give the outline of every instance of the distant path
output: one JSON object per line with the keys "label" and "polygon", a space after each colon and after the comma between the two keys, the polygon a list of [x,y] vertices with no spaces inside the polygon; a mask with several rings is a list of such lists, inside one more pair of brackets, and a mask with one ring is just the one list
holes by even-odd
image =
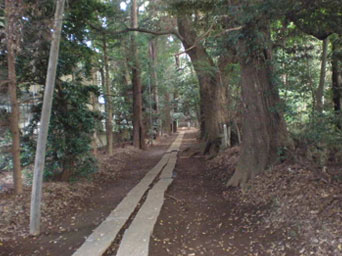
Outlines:
{"label": "distant path", "polygon": [[94,231],[86,240],[82,246],[72,255],[77,256],[100,256],[109,248],[118,235],[120,231],[129,220],[131,216],[139,206],[139,202],[141,202],[145,193],[148,191],[146,199],[143,203],[137,214],[125,232],[117,253],[118,256],[126,256],[130,255],[139,256],[147,256],[150,237],[164,201],[164,193],[173,180],[172,176],[177,160],[177,154],[181,144],[184,133],[181,132],[162,158],[128,194],[110,214]]}

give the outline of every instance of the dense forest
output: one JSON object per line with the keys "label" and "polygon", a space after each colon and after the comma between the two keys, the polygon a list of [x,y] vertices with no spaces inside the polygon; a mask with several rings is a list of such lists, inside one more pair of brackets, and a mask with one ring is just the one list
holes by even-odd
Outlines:
{"label": "dense forest", "polygon": [[[0,198],[11,210],[17,200],[31,201],[30,234],[38,234],[41,215],[42,182],[56,186],[72,186],[103,174],[104,162],[118,158],[123,147],[139,154],[145,154],[161,141],[169,139],[181,130],[196,130],[197,146],[183,149],[190,159],[202,158],[206,166],[200,175],[207,175],[222,191],[223,198],[236,200],[238,205],[271,205],[279,218],[289,219],[310,214],[317,237],[327,242],[312,242],[284,254],[267,251],[268,255],[342,255],[342,193],[342,4],[340,0],[152,0],[1,0],[0,5]],[[297,228],[296,233],[303,241],[312,235],[308,230]],[[9,233],[2,231],[0,235],[0,249]],[[19,224],[28,226],[29,209],[24,209],[26,219]],[[8,220],[0,228],[9,227],[12,222]],[[317,194],[306,197],[308,191]],[[6,212],[0,203],[0,213]],[[129,157],[120,161],[130,162]]]}

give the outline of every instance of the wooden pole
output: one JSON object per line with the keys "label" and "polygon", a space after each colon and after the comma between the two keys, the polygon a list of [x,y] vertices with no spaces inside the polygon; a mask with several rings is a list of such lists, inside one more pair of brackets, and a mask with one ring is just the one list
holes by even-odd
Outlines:
{"label": "wooden pole", "polygon": [[50,52],[44,96],[38,139],[36,151],[33,182],[32,187],[30,221],[30,235],[38,235],[40,232],[40,221],[41,213],[40,209],[41,203],[42,191],[43,173],[45,162],[46,147],[48,132],[54,90],[56,77],[56,73],[59,51],[61,33],[65,0],[56,0],[56,7],[54,25],[53,35]]}

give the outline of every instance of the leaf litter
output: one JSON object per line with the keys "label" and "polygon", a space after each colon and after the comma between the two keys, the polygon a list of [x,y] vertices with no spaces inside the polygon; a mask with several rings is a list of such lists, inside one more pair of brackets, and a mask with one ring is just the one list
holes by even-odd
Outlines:
{"label": "leaf litter", "polygon": [[[63,231],[63,227],[59,227],[57,223],[61,222],[69,212],[73,212],[84,208],[88,199],[97,188],[103,184],[116,180],[121,170],[125,167],[125,163],[130,159],[132,155],[140,151],[130,146],[127,147],[114,149],[113,156],[108,156],[101,153],[98,156],[99,170],[88,178],[73,183],[61,182],[44,182],[43,189],[41,215],[42,226],[44,226],[44,232],[48,233],[51,230],[56,230]],[[13,189],[10,184],[11,179],[7,174],[6,178],[2,178],[0,186],[7,188],[0,191],[0,246],[11,240],[15,241],[19,238],[25,238],[29,236],[29,222],[30,206],[31,186],[27,183],[24,187],[24,191],[22,195],[13,195]],[[74,221],[76,216],[72,216]],[[59,241],[51,241],[56,243]]]}
{"label": "leaf litter", "polygon": [[[340,178],[342,168],[335,170],[335,176],[325,167],[321,170],[309,163],[298,163],[284,162],[273,167],[251,180],[244,189],[225,189],[222,194],[225,200],[236,205],[232,211],[243,212],[243,208],[260,209],[252,213],[245,212],[244,222],[246,223],[246,231],[258,236],[259,247],[264,243],[271,248],[263,248],[267,255],[305,255],[325,256],[330,255],[335,256],[342,255],[342,182]],[[207,175],[218,184],[223,187],[234,172],[239,153],[239,147],[234,147],[221,153],[215,158],[207,162]],[[272,237],[273,243],[267,243],[267,237]],[[265,236],[266,240],[261,237]]]}

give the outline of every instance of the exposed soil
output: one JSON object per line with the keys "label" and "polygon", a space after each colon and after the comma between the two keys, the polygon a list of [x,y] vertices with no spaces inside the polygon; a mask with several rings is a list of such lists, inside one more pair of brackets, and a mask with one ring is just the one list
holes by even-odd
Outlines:
{"label": "exposed soil", "polygon": [[[198,153],[199,147],[196,130],[192,130],[185,134],[175,170],[175,179],[166,194],[166,199],[154,230],[150,244],[150,256],[229,256],[310,256],[342,256],[342,183],[340,166],[321,170],[313,169],[310,165],[286,162],[276,166],[253,179],[244,189],[226,189],[225,184],[232,175],[239,155],[239,148],[235,147],[222,152],[213,159],[207,160]],[[29,194],[29,189],[23,197],[10,196],[9,192],[0,194],[0,212],[5,218],[0,218],[0,255],[50,255],[63,256],[71,255],[91,232],[109,213],[145,174],[148,170],[156,164],[174,137],[164,138],[160,144],[151,148],[147,151],[140,151],[130,148],[118,149],[112,157],[101,157],[102,167],[92,180],[73,184],[57,183],[46,184],[45,193],[45,204],[43,208],[43,234],[37,238],[27,237]],[[8,207],[12,208],[13,217],[7,218]],[[114,246],[118,245],[119,239]]]}
{"label": "exposed soil", "polygon": [[[280,234],[261,232],[257,231],[258,223],[259,213],[264,212],[267,206],[238,208],[238,202],[234,201],[226,201],[223,196],[224,187],[219,185],[206,174],[206,166],[205,159],[201,157],[188,157],[193,155],[191,147],[196,149],[196,133],[187,133],[183,141],[182,149],[190,148],[181,154],[176,167],[176,171],[177,177],[167,192],[166,199],[160,216],[155,227],[154,233],[150,245],[150,256],[169,255],[175,256],[182,255],[192,256],[203,255],[211,256],[230,255],[275,255],[266,252],[268,248],[272,248],[272,244],[283,241],[285,238]],[[283,251],[286,252],[285,246]]]}
{"label": "exposed soil", "polygon": [[[28,226],[29,210],[30,188],[26,188],[24,195],[15,197],[8,192],[0,194],[0,214],[6,216],[8,220],[0,219],[0,256],[21,255],[25,256],[42,255],[64,256],[71,255],[84,241],[94,228],[100,224],[122,199],[139,181],[160,159],[165,151],[173,140],[174,136],[167,138],[163,138],[155,145],[144,151],[137,150],[130,147],[123,149],[115,149],[112,157],[100,156],[101,166],[100,171],[93,176],[91,180],[71,184],[63,183],[46,183],[44,189],[44,202],[42,214],[42,234],[38,237],[28,236]],[[11,215],[6,212],[10,211]]]}
{"label": "exposed soil", "polygon": [[177,256],[183,255],[192,256],[202,255],[211,256],[231,255],[286,256],[338,256],[342,255],[342,210],[341,195],[342,186],[334,179],[329,182],[316,172],[298,164],[284,163],[265,172],[249,183],[245,190],[237,189],[228,189],[224,186],[233,173],[238,158],[239,150],[238,146],[221,153],[214,159],[208,161],[193,152],[197,150],[196,133],[186,134],[179,159],[176,167],[177,177],[167,192],[165,202],[155,228],[150,245],[150,256],[168,255]]}

